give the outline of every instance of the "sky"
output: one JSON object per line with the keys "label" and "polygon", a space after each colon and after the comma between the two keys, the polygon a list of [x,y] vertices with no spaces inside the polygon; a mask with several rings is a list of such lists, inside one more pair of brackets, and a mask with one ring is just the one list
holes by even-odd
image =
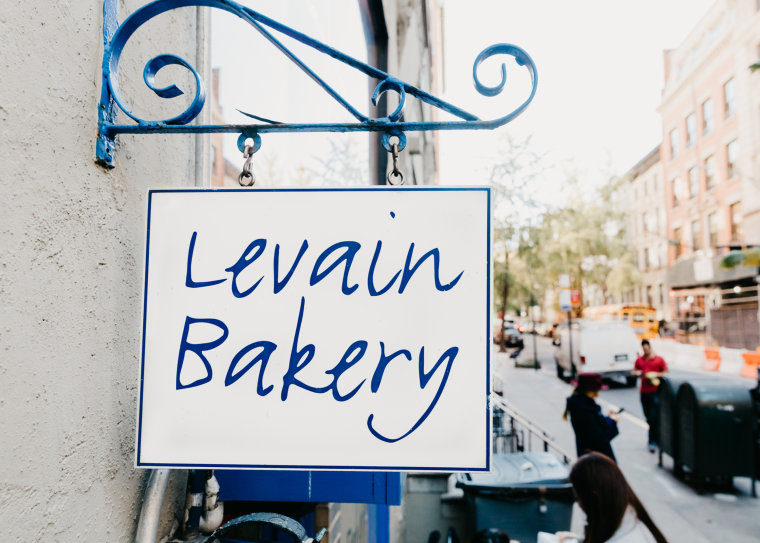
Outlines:
{"label": "sky", "polygon": [[[659,143],[662,130],[657,110],[663,85],[663,49],[676,47],[712,5],[713,0],[640,0],[634,3],[612,0],[439,0],[444,8],[444,60],[445,88],[440,97],[487,120],[499,117],[512,110],[529,92],[526,71],[508,61],[508,87],[502,95],[485,99],[474,90],[471,66],[481,50],[496,43],[511,43],[524,49],[534,59],[538,74],[538,90],[534,101],[516,121],[492,131],[440,132],[441,184],[485,184],[507,136],[519,140],[530,137],[533,151],[544,156],[549,169],[539,182],[548,190],[537,190],[549,205],[560,204],[567,195],[561,189],[569,171],[575,173],[589,192],[612,175],[622,175]],[[317,122],[350,122],[354,120],[241,20],[215,9],[212,25],[212,65],[222,67],[220,99],[229,122],[246,120],[235,113],[235,107],[275,120]],[[366,62],[366,46],[356,0],[288,1],[245,0],[244,4]],[[262,150],[270,161],[286,159],[289,168],[312,162],[329,150],[328,139],[357,138],[363,151],[362,135],[289,135],[265,135]],[[365,76],[344,67],[330,58],[295,43],[294,50],[365,114],[369,92]],[[493,58],[481,65],[480,73],[485,84],[496,83],[501,58]],[[230,136],[224,150],[229,159],[241,162]]]}
{"label": "sky", "polygon": [[[532,145],[551,168],[541,183],[551,190],[539,191],[549,202],[558,203],[567,196],[561,190],[568,173],[577,173],[584,188],[597,186],[611,175],[622,175],[657,145],[661,137],[661,123],[657,110],[663,85],[663,50],[677,47],[713,3],[709,0],[682,0],[622,2],[615,0],[585,0],[572,2],[551,0],[469,0],[465,2],[446,0],[445,5],[445,71],[447,75],[444,98],[455,103],[483,104],[483,109],[472,111],[483,118],[496,118],[510,111],[522,98],[480,98],[473,88],[471,77],[472,63],[480,51],[491,44],[506,42],[520,46],[533,58],[538,71],[538,90],[533,102],[523,114],[511,123],[492,132],[465,134],[441,133],[441,183],[456,184],[475,175],[480,182],[486,182],[488,166],[498,157],[499,143],[507,136],[519,141],[530,136]],[[500,60],[493,58],[490,66],[484,63],[481,67],[483,77],[497,78]],[[512,63],[507,63],[508,79],[514,73],[518,87],[527,72]],[[458,156],[465,147],[473,160],[463,162]],[[473,172],[472,163],[485,165],[482,170]]]}

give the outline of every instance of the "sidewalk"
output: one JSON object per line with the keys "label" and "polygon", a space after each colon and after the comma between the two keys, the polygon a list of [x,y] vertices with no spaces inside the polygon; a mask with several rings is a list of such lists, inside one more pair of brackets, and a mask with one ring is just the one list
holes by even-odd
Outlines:
{"label": "sidewalk", "polygon": [[[735,478],[735,488],[701,495],[672,475],[672,461],[666,455],[663,468],[657,467],[657,455],[648,453],[646,446],[648,427],[642,417],[637,391],[633,389],[616,388],[602,391],[600,402],[604,407],[626,405],[626,415],[620,421],[620,434],[612,443],[620,465],[631,485],[653,518],[670,542],[711,543],[717,541],[736,543],[757,542],[760,531],[760,499],[750,497],[750,483],[748,478]],[[494,353],[494,371],[500,373],[504,380],[504,398],[550,434],[561,447],[575,451],[574,435],[570,424],[561,419],[566,397],[572,392],[571,386],[556,377],[552,348],[548,340],[539,343],[538,353],[541,369],[516,368],[513,361],[504,353]],[[526,341],[526,348],[520,356],[520,361],[532,361],[532,341]],[[573,522],[574,529],[582,529],[582,519],[576,515]]]}

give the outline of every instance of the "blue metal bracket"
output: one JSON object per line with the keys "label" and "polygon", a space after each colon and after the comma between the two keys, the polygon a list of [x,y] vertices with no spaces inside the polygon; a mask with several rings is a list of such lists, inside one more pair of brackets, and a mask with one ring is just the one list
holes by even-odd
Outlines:
{"label": "blue metal bracket", "polygon": [[[114,167],[116,134],[175,133],[240,133],[238,144],[242,153],[244,140],[266,132],[342,132],[365,131],[383,132],[383,144],[390,152],[389,137],[399,137],[399,151],[405,147],[405,131],[460,130],[493,129],[508,123],[522,113],[535,96],[537,85],[537,75],[535,65],[529,55],[519,47],[508,44],[499,44],[488,47],[479,54],[473,66],[473,77],[476,89],[484,96],[496,96],[504,89],[507,77],[506,66],[501,64],[501,82],[491,87],[482,84],[478,76],[478,69],[482,62],[497,54],[511,55],[519,66],[524,66],[530,74],[532,86],[530,94],[524,102],[508,114],[494,120],[482,120],[474,115],[309,37],[232,0],[156,0],[135,11],[119,26],[117,22],[118,0],[104,0],[104,38],[103,77],[96,150],[97,160],[103,166]],[[140,118],[127,108],[121,94],[118,77],[119,62],[124,45],[141,25],[160,14],[179,8],[193,6],[217,8],[234,14],[248,23],[319,85],[325,92],[347,110],[358,122],[351,123],[286,124],[273,121],[241,111],[244,115],[259,122],[247,124],[209,125],[190,125],[204,107],[206,95],[202,79],[189,63],[174,55],[164,54],[154,57],[146,64],[143,75],[146,85],[161,98],[173,98],[184,94],[175,84],[158,89],[155,85],[156,72],[168,65],[180,65],[191,71],[196,81],[195,97],[190,106],[180,115],[160,121],[147,121]],[[271,31],[290,37],[380,81],[371,97],[374,105],[383,93],[392,91],[398,95],[399,104],[390,115],[373,119],[362,114],[285,46]],[[462,120],[443,122],[404,122],[402,116],[407,94]],[[136,124],[116,124],[117,108],[133,120]]]}

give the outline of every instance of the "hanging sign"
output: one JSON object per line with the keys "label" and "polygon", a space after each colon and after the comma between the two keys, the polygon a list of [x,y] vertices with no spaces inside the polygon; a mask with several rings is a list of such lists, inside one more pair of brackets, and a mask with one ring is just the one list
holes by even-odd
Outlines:
{"label": "hanging sign", "polygon": [[490,368],[491,258],[490,191],[486,188],[377,188],[345,189],[152,190],[148,195],[143,334],[136,465],[158,467],[475,471],[490,469]]}

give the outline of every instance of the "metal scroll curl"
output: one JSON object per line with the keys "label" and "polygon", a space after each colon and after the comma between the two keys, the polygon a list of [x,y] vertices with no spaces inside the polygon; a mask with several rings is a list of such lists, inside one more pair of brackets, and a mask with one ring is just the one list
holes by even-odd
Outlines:
{"label": "metal scroll curl", "polygon": [[[115,13],[118,0],[104,0],[104,35],[103,86],[100,103],[97,159],[103,166],[114,167],[115,135],[122,133],[236,133],[249,135],[270,132],[332,132],[373,131],[398,136],[407,131],[492,129],[507,123],[524,111],[535,95],[537,84],[536,67],[529,55],[521,48],[508,44],[499,44],[488,47],[478,55],[473,68],[473,77],[476,89],[484,96],[492,97],[501,93],[507,82],[507,68],[502,62],[500,82],[494,86],[483,85],[478,74],[479,66],[487,59],[496,55],[512,56],[518,65],[526,68],[530,74],[532,89],[526,100],[507,115],[494,120],[483,120],[464,110],[307,36],[232,0],[155,0],[136,11],[118,26]],[[146,85],[161,98],[173,98],[184,94],[175,84],[160,88],[155,85],[156,74],[165,66],[178,65],[190,71],[196,82],[195,96],[191,104],[179,115],[159,121],[144,120],[128,109],[121,95],[118,76],[119,63],[124,46],[139,27],[160,14],[179,8],[196,6],[220,9],[236,15],[252,26],[289,60],[295,64],[357,120],[353,123],[290,124],[278,122],[242,111],[244,115],[258,122],[245,124],[209,125],[190,124],[205,106],[206,94],[203,80],[191,64],[176,55],[162,54],[154,57],[146,64],[143,75]],[[392,92],[396,94],[398,103],[393,112],[383,117],[371,118],[361,113],[284,45],[271,31],[287,36],[380,81],[371,97],[375,106],[382,94]],[[403,122],[403,112],[407,96],[412,96],[458,119],[445,122],[431,121]],[[133,120],[137,124],[116,124],[116,107]],[[405,138],[399,137],[401,150]]]}

